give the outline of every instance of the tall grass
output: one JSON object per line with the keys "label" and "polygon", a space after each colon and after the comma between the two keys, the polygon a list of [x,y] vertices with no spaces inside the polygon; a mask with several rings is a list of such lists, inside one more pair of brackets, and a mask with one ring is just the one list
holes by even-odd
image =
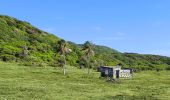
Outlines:
{"label": "tall grass", "polygon": [[45,67],[36,67],[20,66],[16,64],[12,63],[8,63],[0,62],[0,100],[142,100],[170,100],[170,71],[162,71],[158,72],[154,71],[147,71],[136,73],[134,74],[134,78],[130,80],[125,79],[121,79],[120,82],[107,82],[106,79],[99,78],[100,73],[93,71],[88,76],[86,70],[75,69],[77,68],[69,66],[67,68],[67,74],[68,75],[64,76],[61,68],[49,67],[43,68]]}

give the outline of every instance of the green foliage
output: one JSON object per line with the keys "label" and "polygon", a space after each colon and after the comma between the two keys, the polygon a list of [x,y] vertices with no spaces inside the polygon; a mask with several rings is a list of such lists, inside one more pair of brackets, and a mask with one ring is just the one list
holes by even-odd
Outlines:
{"label": "green foliage", "polygon": [[19,48],[14,47],[10,45],[5,45],[1,47],[2,49],[1,48],[1,53],[4,54],[14,55],[20,53],[21,53],[21,49]]}
{"label": "green foliage", "polygon": [[[4,61],[11,61],[24,62],[29,64],[26,65],[34,65],[34,61],[35,62],[37,63],[39,61],[48,65],[59,66],[60,62],[59,57],[56,57],[62,52],[59,52],[60,46],[60,40],[65,41],[52,34],[50,34],[32,26],[30,23],[23,21],[18,20],[14,18],[7,16],[0,15],[0,59]],[[110,48],[104,46],[94,45],[95,46],[91,48],[95,53],[94,58],[91,59],[92,65],[95,68],[101,65],[105,65],[114,66],[121,63],[124,68],[129,68],[127,67],[133,68],[137,70],[160,70],[169,69],[170,63],[170,58],[168,57],[153,55],[144,55],[132,53],[122,53]],[[82,53],[83,45],[79,45],[69,41],[67,45],[69,49],[70,48],[72,52],[66,55],[67,64],[70,65],[75,66],[79,66],[83,64],[85,64],[85,60],[82,59],[82,56],[86,54],[83,51]],[[22,55],[23,51],[23,46],[27,46],[28,50],[28,57],[27,59],[23,59]],[[89,47],[91,43],[90,42],[86,42],[84,46],[85,48]],[[30,59],[29,63],[28,61],[28,59]],[[35,65],[39,65],[40,64],[35,64]]]}
{"label": "green foliage", "polygon": [[68,63],[72,66],[79,66],[77,62],[79,58],[78,57],[76,53],[75,52],[71,52],[70,54],[66,56],[67,60],[67,64]]}
{"label": "green foliage", "polygon": [[2,54],[0,57],[1,60],[6,61],[15,61],[16,59],[16,57],[12,55],[6,54]]}
{"label": "green foliage", "polygon": [[29,56],[24,59],[22,60],[25,60],[21,63],[25,66],[34,66],[45,67],[46,66],[46,62],[45,64],[44,61],[41,59],[35,56]]}
{"label": "green foliage", "polygon": [[95,61],[93,58],[95,54],[93,50],[94,46],[91,42],[87,41],[83,44],[82,50],[84,54],[83,57],[85,59],[83,59],[85,63],[84,62],[84,66],[88,68],[88,74],[90,74],[90,68],[91,68],[95,67],[92,65],[94,65],[94,61]]}

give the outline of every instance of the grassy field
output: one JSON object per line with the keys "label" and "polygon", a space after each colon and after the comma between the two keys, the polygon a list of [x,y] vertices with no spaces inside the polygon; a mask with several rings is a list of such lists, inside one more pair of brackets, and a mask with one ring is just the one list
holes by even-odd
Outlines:
{"label": "grassy field", "polygon": [[87,75],[87,71],[74,68],[75,67],[68,67],[67,73],[68,72],[67,76],[63,76],[62,69],[58,68],[48,67],[44,68],[40,67],[36,67],[20,66],[16,64],[0,62],[0,100],[158,100],[170,100],[170,71],[162,71],[158,72],[154,71],[147,71],[134,74],[134,78],[130,80],[124,79],[120,80],[120,82],[108,82],[104,79],[100,79],[99,76],[100,74],[96,72],[92,72],[90,76]]}

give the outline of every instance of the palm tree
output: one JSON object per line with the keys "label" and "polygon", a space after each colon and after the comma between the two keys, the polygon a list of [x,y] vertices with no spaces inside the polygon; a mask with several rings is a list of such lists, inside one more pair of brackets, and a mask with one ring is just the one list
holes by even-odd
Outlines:
{"label": "palm tree", "polygon": [[60,53],[62,58],[61,59],[63,58],[64,62],[61,60],[61,65],[63,68],[63,72],[65,76],[66,72],[66,54],[72,51],[68,48],[67,42],[65,40],[61,39],[62,40],[58,41],[59,47],[59,53]]}
{"label": "palm tree", "polygon": [[91,63],[90,65],[91,62],[91,58],[94,56],[93,45],[91,42],[87,41],[83,44],[83,49],[82,49],[85,55],[86,64],[88,69],[88,75],[90,72]]}

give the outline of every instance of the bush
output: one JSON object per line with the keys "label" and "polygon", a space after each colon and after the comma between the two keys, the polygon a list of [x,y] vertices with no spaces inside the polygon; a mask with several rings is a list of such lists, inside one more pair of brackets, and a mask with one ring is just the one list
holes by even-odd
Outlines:
{"label": "bush", "polygon": [[32,56],[30,56],[26,57],[24,60],[23,58],[23,62],[22,65],[29,66],[34,66],[45,67],[46,65],[40,58]]}
{"label": "bush", "polygon": [[31,62],[24,62],[20,65],[28,66],[32,66],[34,64]]}
{"label": "bush", "polygon": [[56,61],[52,61],[54,62],[50,62],[49,65],[50,66],[55,67],[59,67],[60,66],[58,62]]}
{"label": "bush", "polygon": [[170,70],[170,67],[169,67],[167,68],[166,69],[166,70]]}
{"label": "bush", "polygon": [[22,65],[27,66],[31,66],[44,67],[46,66],[46,64],[42,62],[34,62],[31,61],[27,62],[23,62]]}
{"label": "bush", "polygon": [[1,60],[6,61],[13,61],[11,60],[16,61],[16,57],[12,55],[6,54],[4,54],[0,56]]}
{"label": "bush", "polygon": [[3,54],[15,55],[16,54],[21,53],[21,49],[19,49],[19,48],[8,45],[5,45],[1,47],[1,51],[0,52]]}
{"label": "bush", "polygon": [[40,62],[40,64],[39,62],[37,66],[42,67],[46,67],[46,63]]}

